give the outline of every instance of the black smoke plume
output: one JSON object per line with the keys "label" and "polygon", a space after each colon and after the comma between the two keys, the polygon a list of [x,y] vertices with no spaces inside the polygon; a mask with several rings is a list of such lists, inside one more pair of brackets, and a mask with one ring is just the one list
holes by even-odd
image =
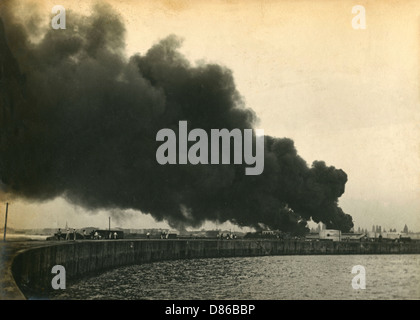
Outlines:
{"label": "black smoke plume", "polygon": [[265,166],[263,174],[256,176],[246,176],[242,165],[158,165],[155,155],[159,143],[155,141],[157,131],[163,128],[172,128],[176,133],[179,120],[188,120],[188,129],[255,128],[256,116],[252,110],[245,107],[240,94],[236,89],[232,72],[225,67],[215,64],[191,65],[178,50],[182,41],[173,34],[160,41],[144,54],[138,54],[127,59],[124,55],[124,25],[109,6],[98,5],[89,19],[67,13],[67,30],[45,29],[43,37],[37,42],[31,41],[31,37],[42,34],[42,27],[33,20],[30,26],[12,15],[5,6],[1,9],[0,38],[0,174],[2,193],[36,201],[43,201],[60,196],[89,210],[102,209],[118,210],[133,209],[150,214],[159,221],[166,220],[173,227],[199,226],[205,221],[232,222],[240,226],[277,229],[298,234],[305,232],[307,220],[322,221],[329,227],[347,231],[353,226],[352,218],[338,207],[338,198],[343,194],[347,176],[345,172],[315,161],[310,168],[298,154],[292,140],[265,136]]}

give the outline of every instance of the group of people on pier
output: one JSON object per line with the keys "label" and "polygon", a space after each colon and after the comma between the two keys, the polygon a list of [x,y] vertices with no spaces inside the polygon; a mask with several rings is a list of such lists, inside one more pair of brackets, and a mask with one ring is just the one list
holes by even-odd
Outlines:
{"label": "group of people on pier", "polygon": [[218,239],[219,237],[222,241],[224,239],[228,240],[232,240],[237,238],[237,236],[236,235],[232,233],[228,233],[225,235],[222,233],[218,235]]}
{"label": "group of people on pier", "polygon": [[118,238],[118,236],[117,232],[113,232],[111,230],[107,236],[105,236],[97,231],[99,230],[94,230],[90,232],[89,236],[87,235],[86,230],[82,230],[82,234],[78,233],[74,227],[72,231],[70,228],[66,228],[65,238],[61,230],[61,228],[59,228],[57,233],[56,234],[57,239],[60,241],[64,237],[65,240],[72,240],[74,241],[78,239],[78,238],[82,240],[89,239],[95,240],[108,239],[114,239],[114,240]]}
{"label": "group of people on pier", "polygon": [[[72,229],[68,228],[66,230],[65,236],[65,240],[71,240],[72,237],[72,240],[76,240],[77,238],[77,234],[76,229],[70,230]],[[59,241],[60,241],[62,237],[62,233],[61,228],[59,228],[57,233],[56,236]],[[84,239],[86,234],[85,230],[83,230],[83,239]]]}

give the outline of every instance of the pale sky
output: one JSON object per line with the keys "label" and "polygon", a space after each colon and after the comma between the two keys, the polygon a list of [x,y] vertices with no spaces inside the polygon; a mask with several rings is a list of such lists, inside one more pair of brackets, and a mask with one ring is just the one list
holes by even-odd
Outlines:
{"label": "pale sky", "polygon": [[[109,2],[120,14],[127,27],[127,56],[137,52],[144,54],[156,41],[174,33],[185,40],[180,51],[193,63],[200,60],[222,64],[232,70],[238,90],[242,95],[248,107],[253,108],[260,120],[258,126],[268,135],[293,139],[299,154],[310,165],[315,160],[323,160],[328,164],[342,169],[349,175],[345,193],[338,201],[344,212],[352,215],[356,227],[371,228],[373,224],[401,230],[406,223],[411,231],[420,231],[420,115],[419,75],[420,1],[348,1],[344,0],[294,1],[143,1],[115,0]],[[107,227],[109,212],[88,213],[82,208],[67,204],[62,198],[43,204],[25,203],[16,199],[9,207],[9,226],[19,228],[64,226],[66,222],[77,228],[87,226]],[[131,228],[166,227],[166,223],[157,223],[148,215],[129,211],[125,220],[113,221],[116,226]],[[77,11],[88,12],[92,1],[61,0],[57,1],[36,1],[43,5],[39,12],[46,20],[52,18],[51,9],[56,3]],[[366,30],[352,29],[353,5],[364,5],[366,9]],[[4,204],[1,204],[0,219],[4,219]],[[20,2],[23,8],[30,8],[25,0]]]}

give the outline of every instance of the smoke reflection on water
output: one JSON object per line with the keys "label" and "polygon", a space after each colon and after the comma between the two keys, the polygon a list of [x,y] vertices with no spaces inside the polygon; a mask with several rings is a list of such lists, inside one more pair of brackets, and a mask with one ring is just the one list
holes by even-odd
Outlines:
{"label": "smoke reflection on water", "polygon": [[[202,259],[168,261],[118,268],[94,277],[82,279],[74,283],[69,283],[66,290],[54,293],[51,299],[114,299],[118,300],[133,299],[193,300],[236,299],[273,300],[293,299],[420,299],[420,293],[420,255],[344,255],[342,256],[275,256],[259,257]],[[354,265],[363,265],[366,269],[366,290],[353,290],[351,283],[353,276],[351,270]]]}

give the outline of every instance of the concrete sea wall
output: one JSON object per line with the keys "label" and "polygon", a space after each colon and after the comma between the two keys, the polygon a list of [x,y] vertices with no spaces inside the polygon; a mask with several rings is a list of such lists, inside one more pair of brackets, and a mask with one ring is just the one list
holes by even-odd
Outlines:
{"label": "concrete sea wall", "polygon": [[51,272],[53,265],[61,265],[65,267],[67,280],[81,277],[113,268],[127,265],[174,259],[259,256],[272,255],[314,255],[337,254],[403,254],[420,253],[420,242],[416,241],[408,243],[350,242],[313,242],[297,240],[162,240],[102,240],[100,241],[81,241],[55,242],[41,247],[24,250],[17,254],[12,264],[12,272],[17,284],[24,294],[36,292],[40,297],[51,290],[51,281],[54,276]]}

